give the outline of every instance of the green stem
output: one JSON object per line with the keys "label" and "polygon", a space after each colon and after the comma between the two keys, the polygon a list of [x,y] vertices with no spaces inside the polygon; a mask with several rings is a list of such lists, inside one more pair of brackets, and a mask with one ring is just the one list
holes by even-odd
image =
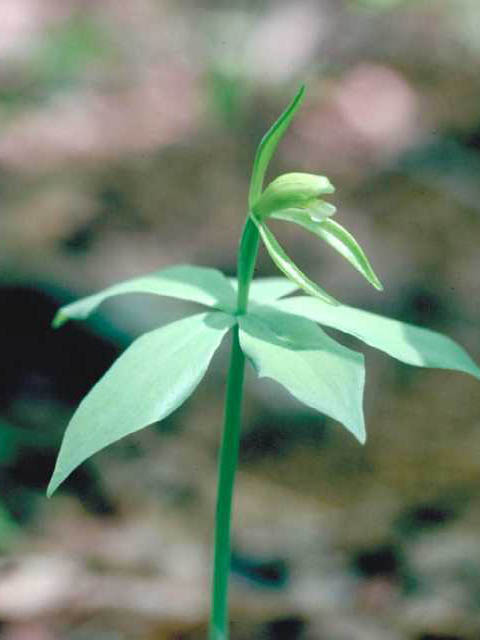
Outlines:
{"label": "green stem", "polygon": [[[240,435],[245,359],[239,340],[239,328],[237,324],[233,331],[229,371],[227,381],[223,433],[219,460],[218,483],[215,529],[214,564],[212,591],[212,599],[209,640],[228,640],[228,585],[230,569],[231,551],[230,533],[231,527],[232,502],[237,465]],[[258,250],[259,238],[258,229],[248,216],[243,232],[238,254],[238,288],[237,315],[245,314],[248,306],[248,295]]]}
{"label": "green stem", "polygon": [[258,251],[259,241],[259,233],[255,224],[248,215],[240,243],[238,259],[238,285],[237,314],[243,314],[247,311],[249,289],[253,274]]}
{"label": "green stem", "polygon": [[228,581],[229,577],[231,552],[230,545],[230,534],[233,490],[238,457],[239,441],[241,425],[241,412],[245,357],[239,343],[239,328],[237,324],[233,331],[230,365],[227,383],[224,422],[224,428],[220,453],[218,479],[218,487],[215,532],[214,569],[212,592],[212,605],[210,623],[210,640],[228,640]]}

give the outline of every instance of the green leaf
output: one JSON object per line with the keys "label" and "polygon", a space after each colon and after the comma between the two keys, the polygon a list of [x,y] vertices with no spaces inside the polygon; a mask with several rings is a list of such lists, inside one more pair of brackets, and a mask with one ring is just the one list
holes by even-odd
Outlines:
{"label": "green leaf", "polygon": [[366,438],[362,405],[365,373],[363,356],[339,344],[326,335],[316,324],[304,319],[296,318],[264,306],[239,318],[241,348],[251,360],[260,377],[269,377],[281,384],[295,397],[305,404],[341,422],[363,444]]}
{"label": "green leaf", "polygon": [[235,319],[221,312],[211,312],[192,316],[170,324],[141,336],[122,354],[82,401],[69,424],[64,437],[54,472],[47,491],[49,497],[75,468],[89,457],[113,442],[169,415],[188,398],[202,379],[214,353],[228,329],[235,323]]}
{"label": "green leaf", "polygon": [[[268,277],[266,278],[256,278],[251,282],[249,294],[249,300],[255,302],[264,304],[273,301],[277,300],[297,290],[298,286],[287,278],[279,277]],[[232,278],[230,281],[236,291],[238,287],[238,283],[236,279]]]}
{"label": "green leaf", "polygon": [[274,213],[271,217],[295,223],[312,233],[320,237],[337,251],[377,289],[383,291],[383,286],[370,264],[370,263],[364,252],[355,239],[348,231],[339,224],[331,219],[327,219],[320,221],[309,219],[295,211],[282,211]]}
{"label": "green leaf", "polygon": [[261,195],[265,174],[272,157],[277,146],[287,129],[296,112],[300,106],[303,100],[306,87],[302,86],[290,104],[263,137],[257,149],[253,167],[248,200],[250,211],[252,209],[256,201]]}
{"label": "green leaf", "polygon": [[352,335],[370,345],[385,352],[398,360],[415,366],[459,370],[480,379],[480,369],[461,346],[448,337],[436,332],[358,309],[342,305],[334,307],[308,297],[302,296],[272,303],[272,307],[281,311],[301,316]]}
{"label": "green leaf", "polygon": [[266,225],[260,223],[253,218],[257,225],[260,235],[269,254],[275,264],[285,275],[290,280],[297,286],[310,295],[321,299],[330,304],[335,305],[339,304],[336,300],[312,281],[298,268],[281,247],[273,234]]}
{"label": "green leaf", "polygon": [[112,286],[96,294],[81,299],[60,309],[57,313],[52,323],[55,328],[59,327],[70,319],[84,319],[90,314],[105,300],[113,296],[131,293],[144,293],[171,297],[195,302],[220,309],[227,312],[234,312],[236,307],[236,299],[235,292],[228,280],[220,271],[209,268],[186,265],[178,265],[150,274],[129,280]]}

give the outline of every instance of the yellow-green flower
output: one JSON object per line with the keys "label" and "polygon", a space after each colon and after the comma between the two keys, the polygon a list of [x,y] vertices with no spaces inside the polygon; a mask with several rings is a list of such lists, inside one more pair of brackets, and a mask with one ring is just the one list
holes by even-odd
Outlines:
{"label": "yellow-green flower", "polygon": [[335,189],[327,177],[304,173],[289,173],[280,176],[270,183],[256,202],[253,207],[252,213],[258,221],[262,221],[269,217],[281,217],[282,213],[289,212],[303,213],[311,219],[316,221],[320,221],[333,215],[336,209],[333,205],[323,200],[321,196],[334,193]]}

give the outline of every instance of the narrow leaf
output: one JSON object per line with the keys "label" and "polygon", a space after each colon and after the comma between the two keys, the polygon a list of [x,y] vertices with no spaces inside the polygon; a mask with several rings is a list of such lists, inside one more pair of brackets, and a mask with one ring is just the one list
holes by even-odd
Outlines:
{"label": "narrow leaf", "polygon": [[112,286],[96,294],[81,299],[60,309],[57,313],[52,324],[56,329],[71,319],[84,319],[91,313],[105,300],[113,296],[131,293],[144,293],[171,297],[195,302],[220,309],[227,312],[234,312],[236,305],[235,292],[228,280],[220,271],[209,268],[186,265],[178,265],[150,274],[129,280]]}
{"label": "narrow leaf", "polygon": [[268,131],[263,137],[257,149],[253,167],[248,200],[250,210],[252,210],[254,204],[261,194],[265,175],[272,157],[277,146],[287,129],[296,112],[300,106],[303,100],[306,87],[302,86],[290,104]]}
{"label": "narrow leaf", "polygon": [[459,370],[480,379],[480,369],[463,348],[448,337],[436,332],[358,309],[341,305],[336,307],[302,296],[271,303],[273,307],[284,312],[301,316],[352,335],[373,347],[381,350],[401,361],[415,366]]}
{"label": "narrow leaf", "polygon": [[47,494],[51,495],[76,467],[89,457],[113,442],[169,415],[189,397],[204,375],[214,353],[228,329],[235,323],[234,318],[221,312],[212,312],[192,316],[145,334],[135,341],[119,358],[82,401],[67,428]]}
{"label": "narrow leaf", "polygon": [[275,264],[285,275],[290,280],[297,286],[310,295],[318,298],[330,304],[335,305],[339,304],[336,300],[312,281],[298,268],[281,247],[273,234],[266,225],[256,222],[260,235],[269,254]]}
{"label": "narrow leaf", "polygon": [[264,307],[239,318],[241,347],[251,360],[260,377],[269,377],[281,384],[295,397],[305,404],[341,422],[363,444],[366,438],[362,405],[365,373],[363,356],[339,344],[330,338],[314,323]]}
{"label": "narrow leaf", "polygon": [[[251,301],[264,304],[281,298],[297,290],[298,286],[287,278],[279,277],[269,277],[265,278],[256,278],[251,282],[249,294],[249,298]],[[232,278],[230,281],[236,291],[238,286],[237,280]]]}
{"label": "narrow leaf", "polygon": [[356,269],[378,290],[383,290],[383,286],[373,270],[367,257],[362,249],[355,239],[348,231],[335,221],[328,219],[320,221],[316,221],[294,211],[285,211],[273,214],[271,217],[295,223],[312,233],[320,237],[349,261],[352,266]]}

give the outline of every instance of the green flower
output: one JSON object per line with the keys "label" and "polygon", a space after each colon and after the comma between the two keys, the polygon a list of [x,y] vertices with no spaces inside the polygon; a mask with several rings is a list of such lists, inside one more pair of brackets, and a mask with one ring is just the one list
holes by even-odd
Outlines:
{"label": "green flower", "polygon": [[312,220],[320,221],[335,214],[336,208],[323,200],[321,196],[334,193],[335,189],[327,177],[304,173],[289,173],[278,177],[268,185],[253,207],[252,213],[259,222],[269,217],[281,217],[284,212],[293,212],[303,214]]}
{"label": "green flower", "polygon": [[378,290],[382,290],[383,286],[373,269],[365,253],[352,235],[338,223],[330,219],[336,211],[335,206],[323,200],[321,196],[334,193],[335,189],[327,177],[303,173],[288,173],[277,178],[270,183],[253,204],[250,215],[259,230],[260,236],[267,250],[277,267],[291,280],[306,292],[331,304],[339,304],[334,298],[306,276],[285,252],[270,229],[266,225],[267,219],[277,219],[296,224],[318,237],[338,252]]}

